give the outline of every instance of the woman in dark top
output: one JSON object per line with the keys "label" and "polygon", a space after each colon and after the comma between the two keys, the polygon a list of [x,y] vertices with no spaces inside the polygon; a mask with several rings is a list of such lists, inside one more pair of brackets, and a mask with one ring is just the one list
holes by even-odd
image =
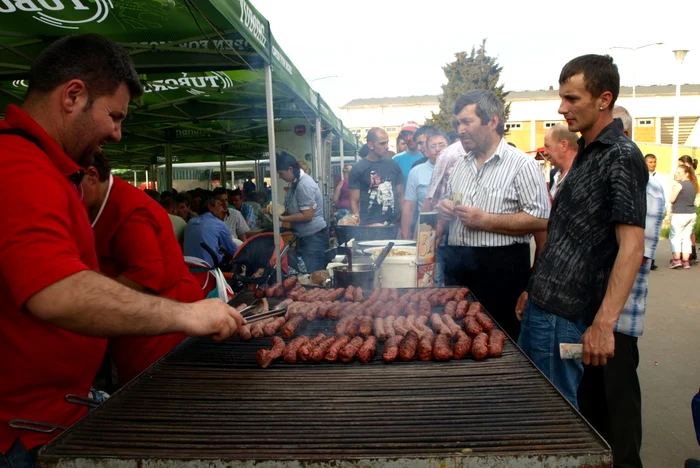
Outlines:
{"label": "woman in dark top", "polygon": [[689,270],[690,266],[689,260],[691,253],[691,235],[694,229],[696,219],[695,202],[695,197],[698,191],[698,184],[693,168],[686,165],[679,165],[675,174],[675,181],[670,198],[673,208],[671,220],[670,240],[673,254],[673,259],[669,268],[675,269],[681,267]]}
{"label": "woman in dark top", "polygon": [[337,186],[334,195],[334,203],[338,213],[337,217],[340,219],[350,213],[350,199],[348,183],[348,178],[352,167],[347,165],[343,167],[343,180]]}

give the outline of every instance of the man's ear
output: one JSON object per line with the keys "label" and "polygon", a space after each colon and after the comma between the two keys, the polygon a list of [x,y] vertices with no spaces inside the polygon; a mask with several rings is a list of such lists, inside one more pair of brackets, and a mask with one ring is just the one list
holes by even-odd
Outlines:
{"label": "man's ear", "polygon": [[61,94],[61,102],[64,112],[71,113],[82,110],[87,104],[89,100],[88,91],[84,81],[77,79],[72,79],[63,86]]}

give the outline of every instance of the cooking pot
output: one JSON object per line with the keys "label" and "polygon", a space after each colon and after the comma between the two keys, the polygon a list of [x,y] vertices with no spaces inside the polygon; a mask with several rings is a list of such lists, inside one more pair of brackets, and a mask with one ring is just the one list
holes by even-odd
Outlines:
{"label": "cooking pot", "polygon": [[353,264],[350,272],[347,265],[333,267],[333,280],[336,288],[346,288],[350,286],[360,287],[364,290],[371,290],[378,286],[378,275],[372,264]]}

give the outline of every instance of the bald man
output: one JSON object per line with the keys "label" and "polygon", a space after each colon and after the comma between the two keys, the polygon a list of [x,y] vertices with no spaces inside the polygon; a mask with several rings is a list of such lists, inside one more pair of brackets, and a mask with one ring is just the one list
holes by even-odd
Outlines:
{"label": "bald man", "polygon": [[555,125],[548,130],[544,139],[544,144],[546,152],[554,166],[560,170],[557,173],[554,177],[554,182],[550,190],[550,195],[554,198],[565,178],[576,156],[578,149],[578,134],[570,131],[564,125]]}

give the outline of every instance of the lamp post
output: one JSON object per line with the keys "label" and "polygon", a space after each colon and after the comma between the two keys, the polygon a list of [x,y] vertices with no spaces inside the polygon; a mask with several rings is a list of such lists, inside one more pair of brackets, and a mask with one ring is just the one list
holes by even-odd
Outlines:
{"label": "lamp post", "polygon": [[[614,49],[618,49],[629,50],[633,51],[632,70],[632,102],[634,103],[636,96],[636,52],[641,49],[653,46],[660,45],[664,44],[661,42],[655,42],[636,47],[630,47],[616,46],[610,47],[610,50]],[[633,121],[632,130],[632,141],[635,137],[635,131],[636,125]],[[633,112],[635,110],[633,105]]]}
{"label": "lamp post", "polygon": [[676,89],[676,97],[674,118],[672,150],[671,173],[672,177],[674,175],[678,159],[679,131],[681,86],[682,76],[681,71],[683,62],[689,50],[679,49],[676,50],[673,50],[678,66]]}

